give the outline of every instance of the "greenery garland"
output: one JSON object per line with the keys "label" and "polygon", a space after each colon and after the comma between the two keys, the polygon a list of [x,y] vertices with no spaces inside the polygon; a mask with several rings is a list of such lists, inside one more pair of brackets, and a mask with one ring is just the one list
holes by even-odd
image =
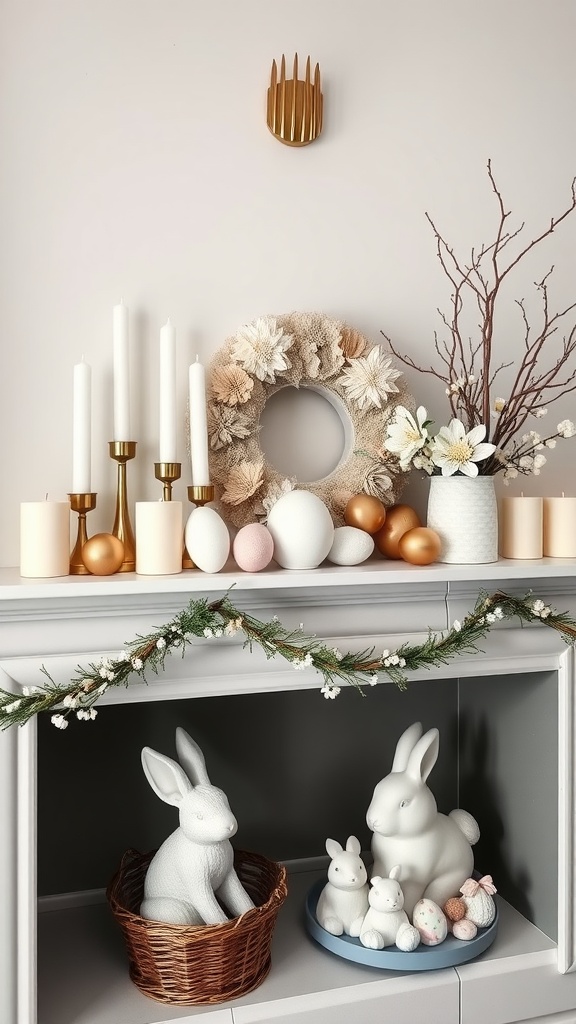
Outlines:
{"label": "greenery garland", "polygon": [[14,725],[23,725],[41,712],[55,711],[50,720],[57,728],[66,729],[71,716],[82,722],[93,720],[97,714],[95,705],[109,688],[122,685],[127,687],[137,678],[144,679],[147,668],[157,674],[164,669],[167,655],[179,651],[183,657],[193,638],[216,638],[244,632],[244,646],[251,651],[255,645],[261,647],[268,658],[283,657],[298,671],[312,666],[323,678],[321,693],[327,698],[335,698],[341,691],[340,683],[352,684],[365,697],[363,686],[376,684],[382,674],[402,690],[408,683],[407,672],[441,665],[462,654],[478,651],[477,644],[497,622],[517,617],[522,622],[539,622],[557,630],[568,645],[576,642],[576,622],[566,613],[558,613],[530,592],[520,599],[497,591],[489,596],[481,593],[473,610],[461,622],[455,621],[448,631],[436,633],[429,631],[427,639],[420,645],[405,643],[394,651],[384,650],[379,657],[373,648],[358,652],[343,653],[326,641],[305,634],[302,627],[288,631],[275,616],[266,623],[235,609],[228,595],[209,603],[205,599],[191,600],[186,608],[156,632],[127,642],[119,657],[77,669],[77,675],[67,684],[57,684],[43,666],[42,671],[47,680],[42,686],[24,687],[20,696],[0,688],[0,727],[4,729]]}

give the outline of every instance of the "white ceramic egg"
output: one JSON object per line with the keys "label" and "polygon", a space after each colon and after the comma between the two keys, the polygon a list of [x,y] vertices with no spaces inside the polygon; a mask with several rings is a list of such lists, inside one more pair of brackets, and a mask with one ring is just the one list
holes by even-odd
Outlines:
{"label": "white ceramic egg", "polygon": [[198,568],[207,573],[215,573],[220,571],[226,563],[230,550],[230,536],[225,522],[215,510],[207,507],[196,507],[190,514],[187,521],[184,535],[186,547],[193,562]]}
{"label": "white ceramic egg", "polygon": [[233,542],[233,555],[239,567],[245,572],[257,572],[265,568],[272,560],[274,548],[274,541],[270,532],[264,524],[256,523],[250,523],[241,528],[236,535]]}
{"label": "white ceramic egg", "polygon": [[416,903],[413,914],[413,924],[420,933],[421,941],[424,945],[433,946],[439,944],[446,938],[448,930],[447,921],[440,907],[433,900],[426,898],[422,898]]}
{"label": "white ceramic egg", "polygon": [[359,564],[366,560],[373,552],[375,544],[373,537],[365,531],[348,525],[335,528],[333,542],[327,557],[330,562],[343,566],[351,566]]}
{"label": "white ceramic egg", "polygon": [[280,566],[287,569],[315,569],[327,556],[332,546],[334,535],[334,525],[328,508],[315,494],[304,490],[294,490],[285,494],[273,505],[268,517],[267,525],[274,541],[274,557]]}

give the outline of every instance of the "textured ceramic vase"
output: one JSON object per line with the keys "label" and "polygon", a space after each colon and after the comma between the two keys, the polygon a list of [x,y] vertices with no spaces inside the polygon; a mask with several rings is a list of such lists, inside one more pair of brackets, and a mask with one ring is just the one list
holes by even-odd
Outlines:
{"label": "textured ceramic vase", "polygon": [[472,478],[461,475],[448,477],[436,476],[431,477],[428,505],[427,525],[439,534],[442,544],[439,562],[466,564],[490,563],[498,560],[498,517],[493,476],[480,476]]}

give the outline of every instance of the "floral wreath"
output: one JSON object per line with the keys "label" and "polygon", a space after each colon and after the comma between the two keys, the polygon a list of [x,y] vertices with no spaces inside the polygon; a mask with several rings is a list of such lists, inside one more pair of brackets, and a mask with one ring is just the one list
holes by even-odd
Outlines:
{"label": "floral wreath", "polygon": [[[228,511],[228,518],[237,527],[265,520],[274,502],[297,486],[318,495],[329,509],[336,525],[342,524],[344,507],[351,496],[363,492],[377,497],[389,506],[397,501],[403,484],[397,459],[384,446],[387,425],[399,405],[413,407],[413,402],[404,385],[395,383],[402,375],[379,345],[373,345],[359,332],[341,321],[316,313],[295,313],[279,316],[266,316],[240,328],[235,335],[227,339],[211,363],[208,404],[208,429],[211,452],[211,476]],[[344,425],[346,441],[344,454],[334,471],[321,480],[304,484],[280,474],[267,460],[259,441],[260,419],[267,400],[285,386],[308,387],[322,394],[337,410]]]}

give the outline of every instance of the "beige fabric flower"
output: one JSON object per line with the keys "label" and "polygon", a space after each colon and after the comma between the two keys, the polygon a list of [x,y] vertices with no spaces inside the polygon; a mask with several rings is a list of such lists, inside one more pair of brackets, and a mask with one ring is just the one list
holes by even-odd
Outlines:
{"label": "beige fabric flower", "polygon": [[340,347],[346,359],[352,359],[357,358],[363,354],[366,348],[366,339],[356,330],[349,327],[344,327],[340,341]]}
{"label": "beige fabric flower", "polygon": [[212,403],[208,408],[210,446],[215,451],[227,446],[235,439],[242,439],[248,437],[251,431],[251,425],[249,417],[240,412],[234,407]]}
{"label": "beige fabric flower", "polygon": [[230,406],[246,403],[250,398],[254,385],[252,378],[240,366],[233,364],[213,368],[211,376],[211,385],[213,394],[216,399]]}
{"label": "beige fabric flower", "polygon": [[293,344],[293,337],[278,327],[275,318],[258,318],[254,324],[246,325],[239,330],[232,346],[231,354],[233,359],[242,365],[247,372],[268,383],[275,383],[276,374],[289,368],[291,364],[285,353]]}
{"label": "beige fabric flower", "polygon": [[345,369],[338,381],[349,393],[349,398],[356,402],[360,410],[372,406],[381,408],[383,402],[387,402],[390,393],[398,393],[399,389],[394,382],[401,375],[401,371],[395,369],[392,365],[391,359],[385,355],[379,347],[375,346],[369,353],[367,357],[360,357],[353,360]]}
{"label": "beige fabric flower", "polygon": [[222,499],[225,504],[238,505],[245,501],[261,487],[263,482],[263,462],[242,461],[236,466],[232,467],[227,478]]}

